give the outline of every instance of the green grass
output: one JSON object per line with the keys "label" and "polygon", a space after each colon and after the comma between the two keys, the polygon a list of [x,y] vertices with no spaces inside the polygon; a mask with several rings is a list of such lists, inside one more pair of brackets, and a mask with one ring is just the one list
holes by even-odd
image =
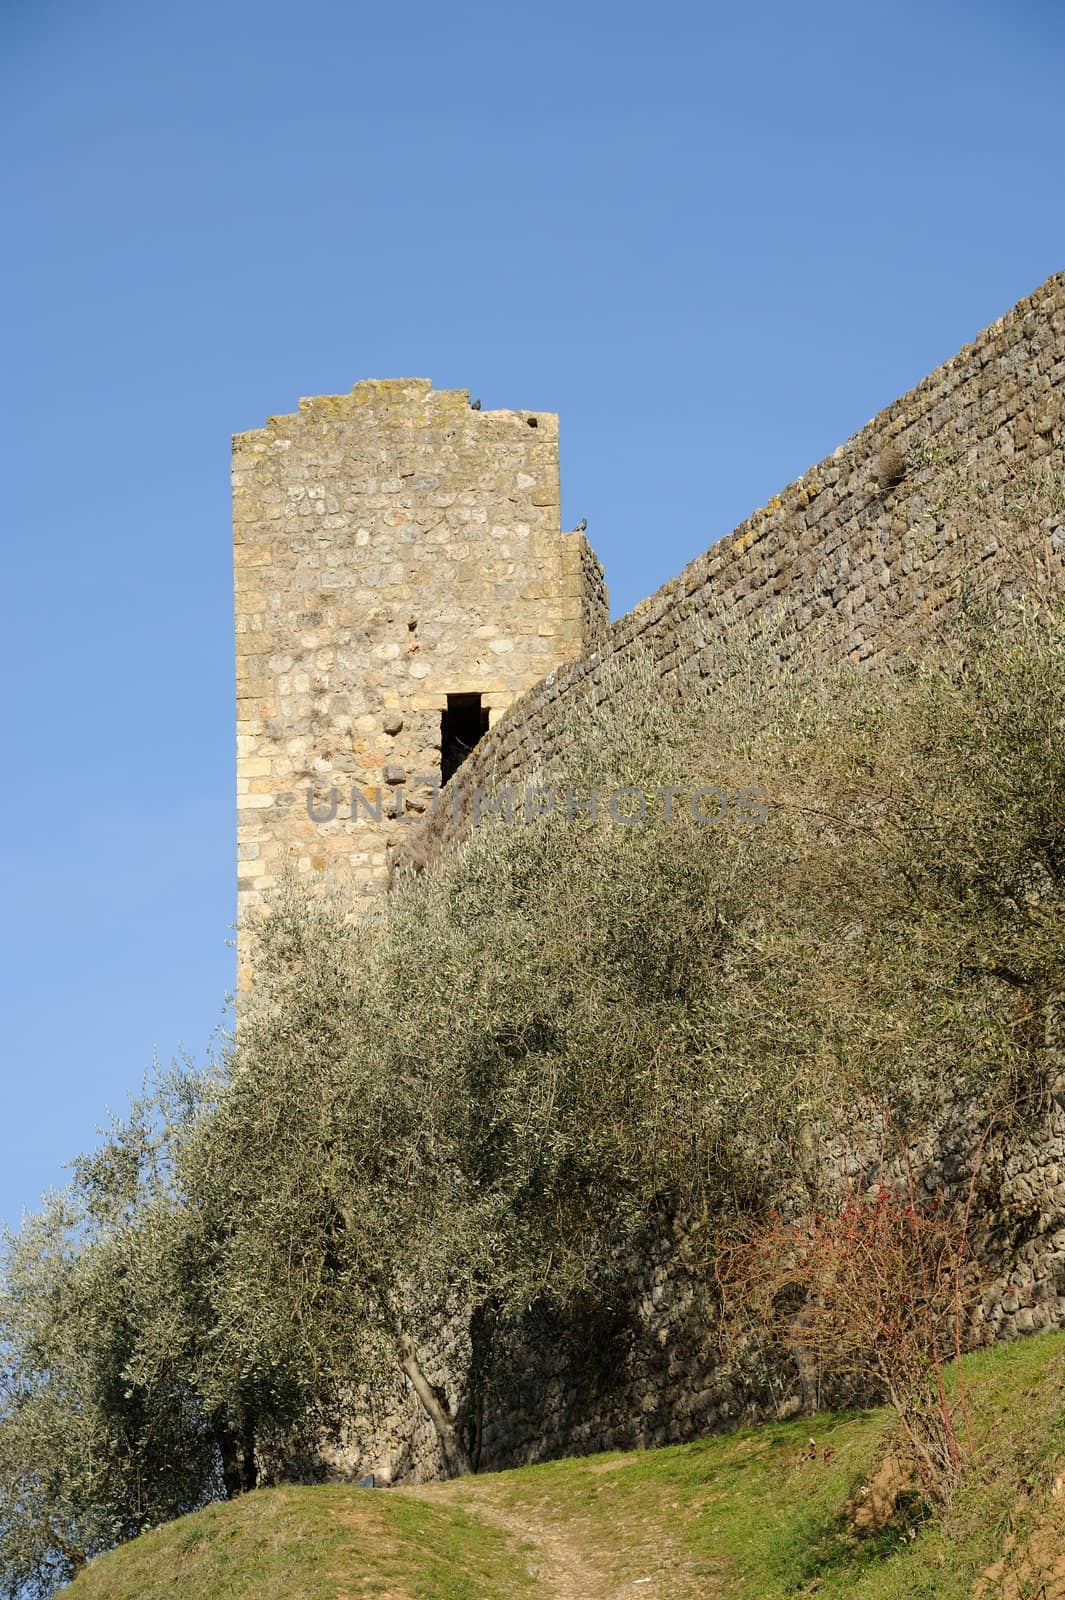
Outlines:
{"label": "green grass", "polygon": [[[708,1600],[715,1595],[761,1600],[816,1595],[827,1600],[901,1600],[904,1596],[960,1600],[1010,1543],[1021,1564],[1028,1534],[1051,1518],[1065,1550],[1065,1495],[1052,1493],[1065,1457],[1065,1335],[1049,1335],[982,1353],[966,1361],[976,1462],[948,1517],[939,1522],[905,1510],[880,1534],[859,1539],[850,1531],[846,1506],[874,1466],[892,1425],[885,1411],[857,1412],[761,1427],[663,1450],[570,1459],[416,1491],[375,1492],[337,1487],[263,1491],[161,1528],[95,1563],[64,1593],[76,1600],[347,1600],[370,1595],[386,1600],[513,1600],[530,1594],[584,1600],[643,1593],[660,1600]],[[1016,1596],[1040,1593],[1029,1562]]]}
{"label": "green grass", "polygon": [[285,1600],[352,1600],[396,1595],[411,1600],[510,1600],[536,1593],[531,1579],[521,1570],[515,1572],[512,1547],[505,1535],[459,1507],[338,1486],[270,1488],[183,1518],[152,1531],[93,1563],[62,1593],[72,1600]]}
{"label": "green grass", "polygon": [[[1007,1532],[1037,1518],[1065,1455],[1065,1336],[1052,1335],[986,1351],[966,1362],[977,1465],[942,1524],[903,1514],[879,1535],[858,1539],[848,1529],[847,1503],[867,1478],[892,1427],[887,1412],[851,1413],[753,1429],[657,1452],[558,1462],[499,1476],[499,1491],[511,1506],[525,1506],[567,1523],[587,1543],[601,1541],[619,1581],[654,1572],[654,1552],[667,1547],[687,1575],[692,1595],[725,1594],[763,1600],[810,1594],[852,1600],[886,1600],[925,1595],[944,1600],[970,1595],[975,1578],[1000,1555]],[[485,1493],[480,1483],[464,1493]]]}

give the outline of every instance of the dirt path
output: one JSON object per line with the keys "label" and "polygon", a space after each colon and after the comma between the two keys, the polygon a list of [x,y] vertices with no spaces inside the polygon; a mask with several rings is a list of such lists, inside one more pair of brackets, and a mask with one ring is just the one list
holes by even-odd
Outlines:
{"label": "dirt path", "polygon": [[685,1576],[672,1553],[663,1550],[659,1541],[654,1554],[627,1562],[636,1569],[631,1576],[618,1575],[616,1549],[604,1548],[601,1530],[595,1529],[591,1519],[578,1515],[561,1520],[550,1501],[503,1502],[488,1477],[473,1484],[470,1479],[397,1491],[438,1501],[444,1498],[461,1505],[467,1512],[507,1534],[517,1544],[525,1571],[533,1578],[540,1600],[691,1600],[690,1574]]}
{"label": "dirt path", "polygon": [[526,1552],[525,1566],[545,1600],[614,1600],[615,1589],[595,1558],[595,1554],[574,1530],[551,1525],[529,1508],[505,1508],[481,1497],[469,1501],[467,1510],[515,1538]]}

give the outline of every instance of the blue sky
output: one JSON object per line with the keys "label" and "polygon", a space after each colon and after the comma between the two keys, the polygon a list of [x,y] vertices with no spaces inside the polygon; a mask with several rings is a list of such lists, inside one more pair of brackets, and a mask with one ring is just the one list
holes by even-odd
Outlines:
{"label": "blue sky", "polygon": [[0,119],[6,247],[0,260],[4,563],[3,1004],[0,1217],[16,1222],[158,1055],[205,1052],[231,986],[235,859],[228,437],[311,394],[347,390],[358,378],[420,375],[502,405],[560,412],[565,519],[586,516],[619,612],[635,603],[1065,263],[1061,106],[1065,24],[1054,0],[948,3],[601,4],[331,3],[94,4],[92,0],[7,0],[0,23]]}

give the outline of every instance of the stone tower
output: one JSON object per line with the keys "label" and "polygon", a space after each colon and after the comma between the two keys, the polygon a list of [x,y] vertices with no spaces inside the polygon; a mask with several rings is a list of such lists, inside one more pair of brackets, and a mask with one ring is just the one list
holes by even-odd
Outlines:
{"label": "stone tower", "polygon": [[397,813],[424,810],[439,785],[511,702],[552,669],[592,649],[607,625],[602,569],[581,533],[561,533],[557,417],[546,413],[474,410],[466,391],[434,392],[428,380],[359,382],[350,394],[300,400],[298,413],[271,418],[264,428],[238,434],[233,441],[234,548],[237,669],[239,914],[248,913],[274,884],[284,864],[352,890],[366,912],[387,887],[392,849],[405,828]]}

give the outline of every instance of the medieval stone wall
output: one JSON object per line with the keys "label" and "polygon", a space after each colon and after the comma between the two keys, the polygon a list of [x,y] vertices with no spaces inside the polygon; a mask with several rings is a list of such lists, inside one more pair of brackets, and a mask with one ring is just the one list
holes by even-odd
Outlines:
{"label": "medieval stone wall", "polygon": [[[560,535],[555,418],[471,413],[465,393],[434,395],[426,383],[358,385],[352,396],[302,403],[300,413],[235,440],[242,897],[247,908],[270,886],[285,855],[324,878],[380,893],[396,838],[414,839],[423,860],[454,846],[470,825],[476,788],[490,792],[565,759],[569,708],[580,696],[607,697],[612,663],[638,650],[655,660],[665,694],[680,694],[720,660],[720,644],[737,653],[772,620],[774,648],[785,656],[803,640],[870,670],[886,666],[929,639],[965,594],[1028,593],[1037,604],[1065,593],[1065,520],[1054,512],[1037,528],[1015,513],[1037,477],[1062,479],[1065,378],[1065,274],[1055,277],[622,620],[607,629],[601,571],[580,535]],[[714,1304],[685,1235],[660,1241],[633,1273],[632,1295],[600,1329],[531,1324],[490,1397],[482,1465],[501,1466],[579,1450],[680,1440],[732,1421],[748,1403],[777,1404],[723,1369],[713,1328]],[[1065,1073],[1057,1073],[1040,1121],[1003,1142],[981,1214],[996,1272],[981,1310],[985,1333],[1004,1337],[1065,1323]],[[485,694],[497,720],[445,790],[445,804],[416,824],[317,825],[305,816],[304,789],[322,793],[341,771],[366,790],[439,767],[440,696],[467,688]],[[332,1468],[341,1473],[384,1467],[398,1476],[431,1477],[441,1470],[436,1442],[409,1393],[369,1396]],[[949,1189],[973,1142],[964,1107],[947,1107],[920,1168],[932,1186]],[[446,1390],[463,1357],[461,1329],[424,1354],[430,1377]]]}
{"label": "medieval stone wall", "polygon": [[490,721],[554,667],[578,656],[600,637],[608,615],[601,570],[582,535],[560,532],[557,417],[543,413],[473,410],[466,391],[435,392],[426,380],[359,383],[349,395],[302,400],[298,412],[234,437],[233,452],[234,544],[237,649],[239,914],[243,917],[274,884],[284,863],[353,891],[363,910],[387,888],[390,842],[404,827],[397,813],[423,809],[441,772],[441,716],[451,694],[478,694]]}
{"label": "medieval stone wall", "polygon": [[[480,1470],[495,1470],[568,1455],[678,1443],[747,1421],[792,1415],[817,1405],[794,1376],[767,1371],[756,1349],[738,1354],[721,1327],[722,1306],[706,1264],[706,1238],[676,1221],[662,1230],[632,1267],[628,1294],[593,1319],[532,1314],[490,1371],[484,1417]],[[1046,1094],[1037,1113],[1012,1126],[1000,1126],[987,1143],[982,1108],[949,1094],[930,1116],[909,1157],[922,1190],[964,1200],[972,1170],[979,1167],[980,1202],[974,1211],[973,1240],[988,1271],[964,1338],[970,1347],[1065,1326],[1065,1060],[1059,1051],[1050,1063]],[[447,1473],[434,1430],[406,1384],[397,1383],[362,1397],[347,1437],[323,1457],[327,1475],[348,1479],[373,1471],[383,1482],[432,1480]],[[881,1121],[876,1115],[818,1153],[819,1182],[831,1186],[845,1177],[861,1187],[880,1176]],[[468,1362],[468,1345],[459,1326],[444,1331],[436,1349],[421,1352],[427,1376],[455,1403],[454,1377]],[[882,1175],[904,1185],[908,1171],[900,1159]]]}
{"label": "medieval stone wall", "polygon": [[519,781],[523,771],[547,770],[566,754],[566,709],[577,694],[608,695],[611,662],[639,648],[653,656],[666,694],[676,694],[721,656],[712,639],[737,652],[772,619],[783,656],[802,638],[869,669],[883,666],[930,637],[962,594],[1007,591],[1049,596],[1065,591],[1065,520],[1052,518],[1031,537],[1009,513],[1009,495],[1024,496],[1026,477],[1051,472],[1065,482],[1062,444],[1065,385],[1065,274],[1058,274],[834,452],[606,631],[598,649],[549,675],[511,708],[462,768],[437,812],[417,829],[419,858],[425,860],[465,833],[474,814],[473,791]]}
{"label": "medieval stone wall", "polygon": [[[979,338],[604,634],[596,650],[552,673],[514,704],[455,776],[438,810],[417,828],[422,860],[457,844],[472,822],[476,788],[491,794],[535,771],[541,779],[566,760],[572,706],[590,693],[593,703],[610,693],[611,663],[638,649],[655,659],[665,694],[678,694],[720,659],[720,640],[738,652],[772,620],[775,648],[787,655],[802,639],[866,668],[884,667],[929,639],[963,594],[1028,593],[1037,601],[1065,593],[1065,514],[1032,530],[1014,514],[1036,475],[1057,474],[1065,497],[1062,444],[1065,383],[1065,275],[1058,275]],[[532,1319],[495,1379],[486,1412],[482,1468],[503,1467],[575,1452],[676,1442],[755,1416],[799,1408],[801,1396],[762,1392],[753,1377],[722,1364],[716,1299],[698,1263],[699,1242],[678,1229],[633,1266],[631,1295],[596,1327]],[[991,1274],[971,1337],[976,1341],[1065,1326],[1065,1075],[1060,1065],[1039,1118],[1025,1129],[1008,1131],[983,1157],[987,1176],[977,1222]],[[408,1393],[377,1396],[370,1428],[358,1417],[349,1446],[332,1458],[333,1471],[378,1469],[405,1478],[438,1476],[443,1467],[433,1432]],[[922,1182],[949,1193],[971,1165],[979,1125],[974,1107],[945,1105],[918,1159]],[[425,1352],[430,1376],[446,1390],[464,1360],[461,1332],[453,1331],[436,1352]],[[857,1177],[852,1155],[828,1153],[824,1170],[831,1181],[833,1163]]]}

